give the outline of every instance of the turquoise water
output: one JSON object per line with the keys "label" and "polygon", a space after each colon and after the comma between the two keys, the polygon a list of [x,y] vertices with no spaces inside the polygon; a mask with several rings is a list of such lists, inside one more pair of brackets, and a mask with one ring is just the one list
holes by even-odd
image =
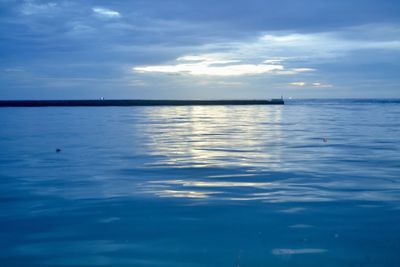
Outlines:
{"label": "turquoise water", "polygon": [[278,266],[352,266],[400,266],[400,101],[358,100],[308,100],[304,101],[290,101],[284,106],[203,106],[182,107],[0,108],[0,266]]}

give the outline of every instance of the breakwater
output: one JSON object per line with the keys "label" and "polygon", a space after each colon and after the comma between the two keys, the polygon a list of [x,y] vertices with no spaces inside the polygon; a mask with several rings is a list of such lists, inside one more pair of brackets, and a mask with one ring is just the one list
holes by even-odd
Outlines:
{"label": "breakwater", "polygon": [[0,107],[54,107],[61,106],[59,107],[72,106],[177,106],[200,105],[283,105],[284,101],[281,99],[272,99],[270,100],[6,100],[0,101]]}

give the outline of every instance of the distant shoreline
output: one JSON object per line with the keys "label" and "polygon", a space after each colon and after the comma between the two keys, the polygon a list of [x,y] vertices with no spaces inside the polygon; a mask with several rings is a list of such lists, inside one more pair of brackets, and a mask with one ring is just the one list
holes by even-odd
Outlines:
{"label": "distant shoreline", "polygon": [[284,105],[284,99],[272,99],[270,100],[0,100],[0,107],[75,107],[85,107],[98,106],[102,107],[107,106],[180,106],[203,105],[209,106],[210,105]]}

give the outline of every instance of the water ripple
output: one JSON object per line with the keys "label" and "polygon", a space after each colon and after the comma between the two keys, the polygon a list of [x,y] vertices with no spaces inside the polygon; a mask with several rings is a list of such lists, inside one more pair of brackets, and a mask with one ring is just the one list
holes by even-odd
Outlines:
{"label": "water ripple", "polygon": [[400,172],[400,131],[399,122],[400,106],[398,101],[367,101],[309,100],[305,101],[290,101],[284,106],[145,107],[0,109],[0,208],[0,247],[1,266],[257,266],[399,266]]}

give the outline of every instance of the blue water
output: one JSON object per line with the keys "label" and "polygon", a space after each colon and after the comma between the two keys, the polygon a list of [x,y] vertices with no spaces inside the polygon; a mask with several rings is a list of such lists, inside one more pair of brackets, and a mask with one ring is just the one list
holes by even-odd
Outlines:
{"label": "blue water", "polygon": [[364,266],[400,266],[400,101],[362,100],[309,100],[305,101],[288,101],[286,106],[99,107],[0,108],[0,266],[241,266],[355,267]]}

